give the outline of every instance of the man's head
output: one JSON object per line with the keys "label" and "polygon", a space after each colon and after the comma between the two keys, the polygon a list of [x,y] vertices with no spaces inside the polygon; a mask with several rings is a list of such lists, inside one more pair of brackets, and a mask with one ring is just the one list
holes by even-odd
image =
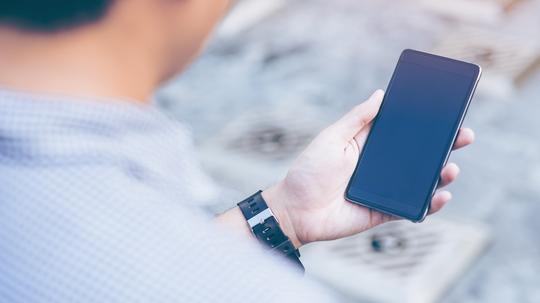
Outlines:
{"label": "man's head", "polygon": [[[33,46],[24,49],[42,47],[49,50],[56,46],[56,52],[61,52],[70,45],[85,46],[92,49],[93,55],[101,51],[112,54],[117,52],[118,62],[132,56],[132,62],[138,56],[147,63],[159,67],[159,81],[163,81],[183,69],[200,50],[209,34],[225,12],[229,5],[229,0],[5,0],[0,2],[0,38],[5,57],[9,56],[7,45],[17,46],[12,41]],[[80,47],[74,54],[84,52],[86,48]],[[17,54],[18,50],[13,50],[11,54]],[[109,58],[112,64],[117,62]],[[30,37],[22,43],[25,37]],[[38,44],[37,40],[44,43]],[[34,44],[26,43],[30,41]]]}
{"label": "man's head", "polygon": [[77,1],[61,0],[50,0],[46,1],[34,0],[23,0],[9,1],[0,1],[0,23],[10,25],[27,31],[48,32],[63,30],[98,21],[104,16],[112,4],[113,0],[81,0]]}

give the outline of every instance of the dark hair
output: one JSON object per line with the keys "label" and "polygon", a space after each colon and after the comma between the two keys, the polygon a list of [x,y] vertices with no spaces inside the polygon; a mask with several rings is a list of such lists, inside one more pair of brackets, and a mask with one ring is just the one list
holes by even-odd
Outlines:
{"label": "dark hair", "polygon": [[86,24],[97,21],[105,15],[114,0],[0,0],[0,25],[6,25],[13,26],[20,29],[32,31],[51,32],[70,28]]}

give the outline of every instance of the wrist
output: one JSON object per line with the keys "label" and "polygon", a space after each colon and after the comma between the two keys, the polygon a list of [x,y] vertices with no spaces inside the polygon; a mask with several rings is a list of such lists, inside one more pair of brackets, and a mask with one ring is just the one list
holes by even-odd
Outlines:
{"label": "wrist", "polygon": [[299,239],[293,224],[287,205],[290,205],[290,197],[288,196],[281,183],[278,183],[263,191],[262,195],[268,206],[272,211],[285,235],[287,236],[296,248],[302,247],[303,243]]}

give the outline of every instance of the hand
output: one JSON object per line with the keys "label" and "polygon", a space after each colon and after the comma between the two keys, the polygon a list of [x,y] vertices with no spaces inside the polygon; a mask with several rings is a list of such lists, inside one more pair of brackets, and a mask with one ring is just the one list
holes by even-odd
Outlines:
{"label": "hand", "polygon": [[[321,132],[298,158],[282,181],[263,192],[263,196],[277,217],[282,227],[296,247],[313,241],[330,240],[349,236],[397,218],[349,202],[344,199],[344,192],[355,168],[364,144],[371,127],[371,123],[378,111],[384,95],[383,90],[378,90],[368,100],[357,106],[338,121]],[[455,180],[459,172],[457,164],[450,163],[442,169],[440,187],[444,187]],[[450,192],[440,190],[433,196],[430,213],[438,212],[451,198]],[[473,143],[474,135],[471,129],[463,128],[459,133],[454,150]]]}

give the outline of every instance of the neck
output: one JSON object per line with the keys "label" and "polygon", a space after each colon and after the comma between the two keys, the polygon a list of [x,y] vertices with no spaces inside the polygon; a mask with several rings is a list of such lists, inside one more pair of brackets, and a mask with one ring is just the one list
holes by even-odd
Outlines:
{"label": "neck", "polygon": [[[84,28],[71,31],[53,34],[33,34],[0,27],[0,86],[40,93],[58,93],[76,96],[125,98],[142,102],[147,102],[160,81],[160,75],[156,71],[161,64],[155,58],[160,58],[155,49],[136,47],[130,45],[152,45],[152,43],[126,43],[125,35],[136,36],[130,39],[142,39],[129,31],[123,33],[94,30],[96,28]],[[117,39],[118,35],[124,35],[124,39]]]}

